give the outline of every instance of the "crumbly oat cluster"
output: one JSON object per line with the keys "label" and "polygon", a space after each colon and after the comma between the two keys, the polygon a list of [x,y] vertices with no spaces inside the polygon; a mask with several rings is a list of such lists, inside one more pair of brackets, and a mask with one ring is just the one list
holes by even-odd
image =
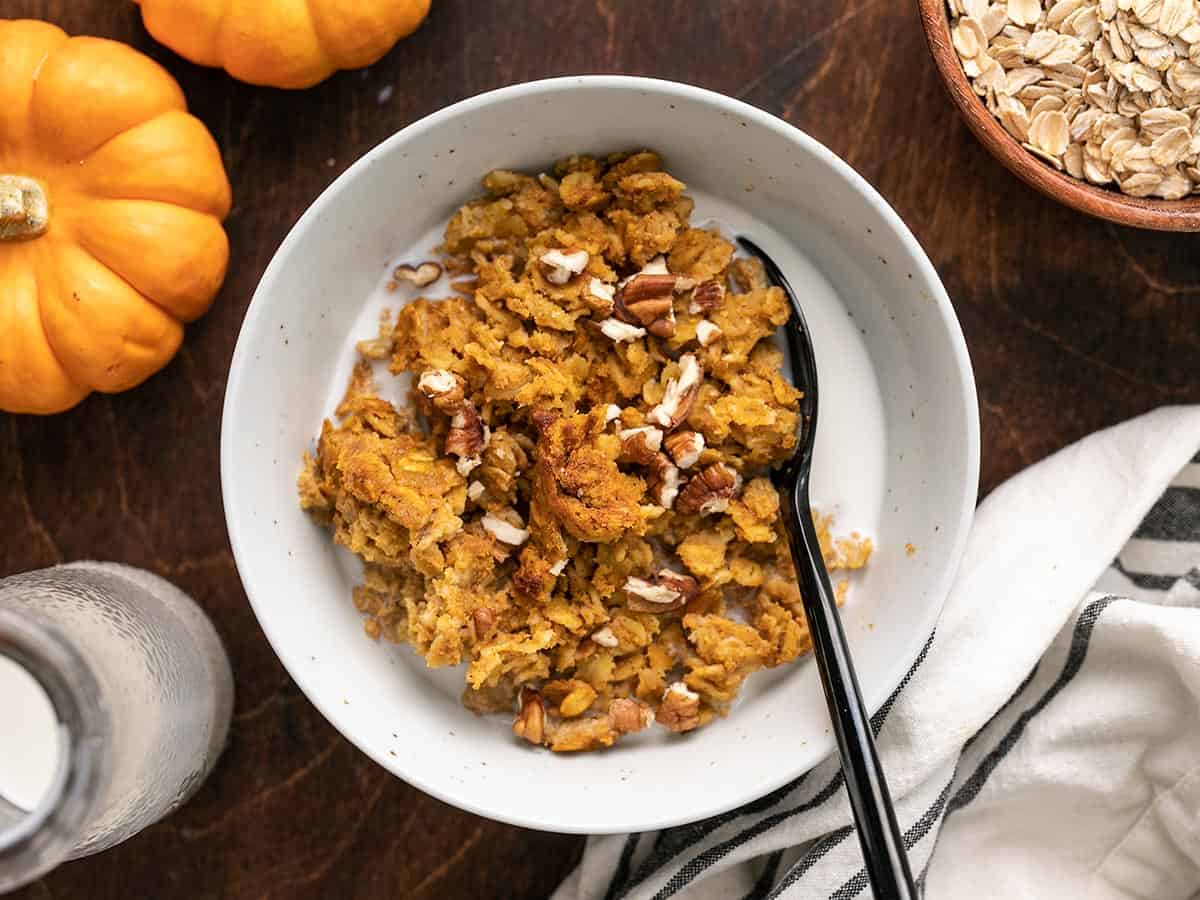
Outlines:
{"label": "crumbly oat cluster", "polygon": [[985,0],[948,0],[952,19],[952,40],[975,90],[1004,127],[1031,152],[1074,177],[1099,185],[1112,185],[1133,196],[1179,199],[1200,188],[1200,8],[1195,0],[1010,0],[993,4]]}
{"label": "crumbly oat cluster", "polygon": [[[692,202],[651,151],[599,159],[573,156],[538,178],[496,170],[483,179],[487,194],[461,208],[447,225],[441,263],[397,269],[397,276],[429,288],[448,271],[452,297],[411,301],[359,350],[363,356],[333,422],[325,421],[315,457],[306,456],[299,483],[302,505],[365,562],[365,581],[353,594],[369,635],[412,644],[433,667],[467,663],[464,705],[479,712],[516,709],[515,735],[559,752],[598,748],[656,723],[674,732],[690,731],[725,713],[747,675],[794,659],[811,647],[773,488],[764,470],[789,455],[796,441],[799,392],[781,375],[781,354],[769,338],[788,317],[787,298],[717,232],[689,227]],[[371,359],[413,376],[410,406],[398,409],[373,393]],[[834,570],[860,568],[872,552],[867,538],[829,539],[828,521],[820,521],[826,560]]]}

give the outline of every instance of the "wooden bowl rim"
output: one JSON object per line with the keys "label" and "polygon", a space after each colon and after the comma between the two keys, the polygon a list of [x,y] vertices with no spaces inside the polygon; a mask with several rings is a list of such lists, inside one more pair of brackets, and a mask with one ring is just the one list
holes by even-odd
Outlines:
{"label": "wooden bowl rim", "polygon": [[918,9],[929,48],[946,87],[970,129],[980,141],[1005,167],[1039,192],[1082,213],[1132,227],[1168,231],[1200,231],[1200,196],[1169,200],[1130,197],[1115,190],[1094,186],[1055,169],[1028,151],[1008,133],[973,91],[950,39],[950,24],[945,0],[918,0]]}

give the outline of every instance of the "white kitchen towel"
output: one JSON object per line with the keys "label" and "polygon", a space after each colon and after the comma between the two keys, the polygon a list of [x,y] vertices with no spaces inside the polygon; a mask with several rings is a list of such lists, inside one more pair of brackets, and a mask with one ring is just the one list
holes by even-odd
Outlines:
{"label": "white kitchen towel", "polygon": [[[1165,408],[1086,438],[1010,479],[981,504],[955,586],[920,658],[873,722],[913,867],[927,898],[1045,897],[1186,900],[1200,893],[1200,454],[1200,407]],[[624,900],[871,897],[838,763],[833,757],[790,784],[742,808],[693,824],[651,833],[590,838],[581,864],[555,894],[555,900]]]}

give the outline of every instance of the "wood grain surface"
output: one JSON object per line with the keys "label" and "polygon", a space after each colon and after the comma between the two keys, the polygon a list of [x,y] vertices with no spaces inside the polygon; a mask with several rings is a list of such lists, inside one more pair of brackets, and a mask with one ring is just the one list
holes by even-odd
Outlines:
{"label": "wood grain surface", "polygon": [[233,181],[235,206],[227,225],[234,249],[228,279],[212,312],[189,329],[179,358],[137,391],[115,397],[93,396],[72,412],[50,418],[0,417],[0,576],[81,557],[111,559],[145,567],[176,581],[206,608],[231,651],[239,690],[231,743],[210,781],[185,809],[105,855],[68,864],[16,896],[23,898],[407,898],[544,898],[577,861],[583,839],[530,832],[485,821],[443,805],[388,775],[336,734],[292,684],[256,626],[229,553],[218,489],[218,436],[224,383],[239,326],[257,280],[288,228],[326,185],[359,155],[402,126],[453,101],[502,85],[557,74],[591,72],[646,74],[690,82],[745,99],[802,127],[849,161],[897,208],[934,260],[961,318],[978,375],[983,437],[982,492],[1072,440],[1163,404],[1200,401],[1200,255],[1196,238],[1129,230],[1081,216],[1035,193],[1002,168],[970,135],[944,92],[929,55],[914,4],[876,0],[737,2],[730,0],[508,0],[436,0],[428,24],[368,71],[343,73],[314,89],[296,94],[252,88],[186,63],[150,40],[129,0],[2,0],[0,15],[48,18],[69,30],[127,40],[162,62],[181,81],[192,108],[217,136]]}

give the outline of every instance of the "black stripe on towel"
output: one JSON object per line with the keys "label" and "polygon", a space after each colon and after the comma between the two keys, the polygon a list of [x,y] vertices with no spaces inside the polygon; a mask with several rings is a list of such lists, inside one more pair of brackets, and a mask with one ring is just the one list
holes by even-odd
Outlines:
{"label": "black stripe on towel", "polygon": [[1139,588],[1148,590],[1165,591],[1169,590],[1178,579],[1178,575],[1165,575],[1134,572],[1126,568],[1118,557],[1112,561],[1112,567],[1131,581]]}
{"label": "black stripe on towel", "polygon": [[743,900],[764,900],[775,881],[782,858],[783,850],[778,850],[769,855],[762,871],[753,887]]}
{"label": "black stripe on towel", "polygon": [[627,836],[616,868],[614,872],[608,888],[604,896],[604,900],[613,900],[628,879],[631,862],[641,837],[641,833],[633,833]]}
{"label": "black stripe on towel", "polygon": [[849,837],[854,831],[854,826],[845,826],[829,833],[814,843],[811,850],[789,868],[783,879],[774,888],[765,900],[775,900],[779,897],[780,893],[809,871],[815,864],[823,858],[835,847],[839,845]]}
{"label": "black stripe on towel", "polygon": [[1200,590],[1200,567],[1198,567],[1190,570],[1184,577],[1187,583],[1198,590]]}
{"label": "black stripe on towel", "polygon": [[1185,542],[1200,541],[1200,488],[1169,487],[1151,509],[1136,530],[1133,537],[1152,540]]}
{"label": "black stripe on towel", "polygon": [[[723,842],[717,844],[685,863],[654,897],[654,900],[664,900],[680,891],[709,867],[739,846],[795,816],[822,804],[836,793],[843,785],[843,775],[840,768],[832,780],[809,801],[791,810],[785,810],[763,819]],[[925,660],[936,636],[935,630],[926,641],[916,659],[899,684],[872,719],[873,729],[877,735],[899,695]],[[637,877],[618,897],[622,897],[660,866],[643,866]],[[749,804],[721,817],[728,820],[749,812],[755,804]]]}
{"label": "black stripe on towel", "polygon": [[821,791],[809,801],[793,809],[783,811],[767,817],[729,839],[717,844],[686,862],[654,896],[653,900],[664,900],[673,896],[688,885],[699,875],[734,849],[787,820],[823,804],[842,787],[844,778],[840,769]]}
{"label": "black stripe on towel", "polygon": [[699,822],[662,830],[656,840],[654,850],[642,864],[626,889],[617,894],[618,899],[677,855],[702,840],[715,830],[744,815],[765,812],[801,786],[810,773],[806,773],[793,781],[755,801],[735,809]]}
{"label": "black stripe on towel", "polygon": [[[954,780],[953,774],[951,780],[946,784],[933,804],[903,835],[903,843],[906,851],[911,851],[913,847],[929,833],[941,818],[947,803]],[[849,879],[830,896],[830,900],[850,900],[870,886],[865,866]]]}
{"label": "black stripe on towel", "polygon": [[1055,681],[1039,699],[1015,721],[996,747],[987,754],[973,773],[962,785],[947,805],[946,817],[969,804],[979,793],[992,773],[1017,743],[1034,717],[1049,705],[1055,698],[1076,676],[1084,663],[1094,628],[1101,614],[1116,598],[1110,595],[1098,599],[1088,604],[1080,614],[1075,625],[1071,644],[1063,670]]}

